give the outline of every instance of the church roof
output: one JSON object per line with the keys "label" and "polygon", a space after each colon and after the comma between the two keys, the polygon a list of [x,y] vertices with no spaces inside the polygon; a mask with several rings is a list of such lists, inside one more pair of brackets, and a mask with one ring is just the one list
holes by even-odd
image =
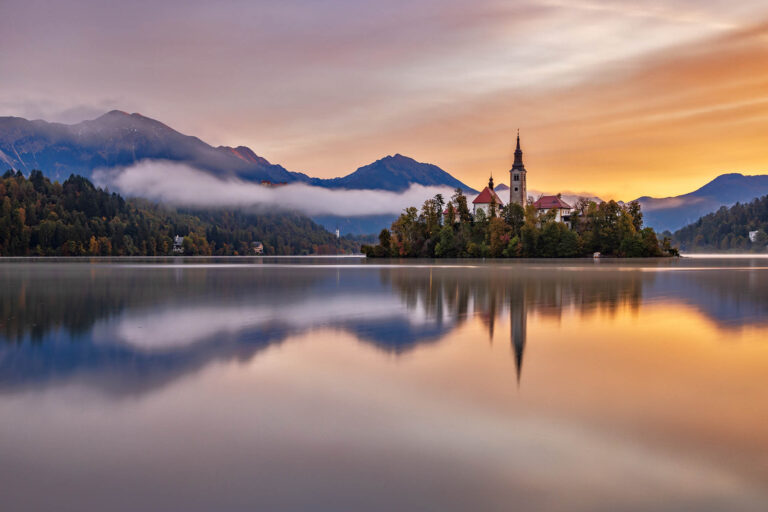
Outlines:
{"label": "church roof", "polygon": [[514,160],[512,170],[525,171],[523,160],[523,155],[520,144],[520,138],[519,131],[518,129],[516,148],[514,154]]}
{"label": "church roof", "polygon": [[496,193],[491,189],[489,187],[485,187],[481,193],[473,200],[473,204],[491,204],[492,197],[496,205],[503,206],[503,203]]}
{"label": "church roof", "polygon": [[557,196],[541,196],[533,205],[539,210],[548,210],[553,208],[560,209],[571,209],[572,207],[566,203],[560,198]]}

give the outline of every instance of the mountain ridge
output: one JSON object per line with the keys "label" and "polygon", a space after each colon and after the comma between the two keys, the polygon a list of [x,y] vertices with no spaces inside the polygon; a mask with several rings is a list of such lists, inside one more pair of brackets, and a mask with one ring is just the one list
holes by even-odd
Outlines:
{"label": "mountain ridge", "polygon": [[73,124],[53,123],[42,120],[29,120],[19,117],[0,117],[0,161],[14,169],[29,173],[33,169],[42,170],[46,176],[63,181],[71,174],[77,174],[90,178],[94,170],[129,166],[146,159],[165,160],[187,164],[221,178],[236,178],[252,182],[267,181],[278,183],[300,182],[327,188],[371,189],[380,190],[403,191],[412,184],[457,187],[473,192],[475,191],[436,165],[420,162],[399,154],[386,156],[343,176],[327,179],[310,177],[306,173],[289,171],[279,164],[272,163],[246,146],[211,146],[197,137],[184,134],[159,121],[141,114],[112,110],[94,119]]}
{"label": "mountain ridge", "polygon": [[643,196],[636,199],[641,205],[643,209],[645,224],[661,231],[674,231],[695,222],[703,216],[716,211],[723,206],[729,207],[737,203],[749,202],[758,197],[768,194],[768,175],[746,175],[739,173],[732,172],[719,175],[694,191],[684,194],[662,198]]}

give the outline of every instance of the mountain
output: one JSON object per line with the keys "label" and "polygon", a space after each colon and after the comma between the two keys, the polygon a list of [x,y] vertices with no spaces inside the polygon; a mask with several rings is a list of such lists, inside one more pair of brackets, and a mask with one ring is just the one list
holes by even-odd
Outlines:
{"label": "mountain", "polygon": [[312,220],[329,231],[334,232],[338,228],[341,235],[368,235],[373,234],[377,235],[382,229],[391,227],[391,224],[400,216],[397,214],[381,214],[379,215],[369,215],[348,217],[333,215],[318,215],[312,216]]}
{"label": "mountain", "polygon": [[393,156],[388,156],[360,168],[345,177],[323,180],[313,179],[310,183],[333,188],[360,189],[375,189],[395,191],[403,191],[413,184],[428,186],[444,186],[463,189],[469,193],[478,193],[436,165],[418,162],[411,158],[398,154]]}
{"label": "mountain", "polygon": [[691,252],[715,252],[728,251],[743,252],[747,251],[765,253],[768,240],[768,195],[749,202],[738,202],[729,208],[723,207],[676,231],[673,236],[673,241],[681,250]]}
{"label": "mountain", "polygon": [[142,115],[113,110],[95,119],[71,125],[12,117],[0,117],[0,161],[8,167],[28,173],[33,169],[40,169],[50,178],[62,180],[74,173],[90,178],[95,169],[128,166],[144,159],[166,160],[187,164],[222,178],[237,178],[249,181],[300,182],[327,188],[369,189],[403,191],[413,184],[458,187],[471,191],[472,189],[435,165],[418,162],[402,155],[387,156],[344,177],[329,179],[312,178],[302,173],[290,171],[259,156],[247,147],[211,146],[196,137],[185,135],[158,121]]}
{"label": "mountain", "polygon": [[144,159],[160,159],[184,163],[222,177],[236,177],[247,180],[292,181],[307,179],[303,174],[290,172],[278,165],[271,164],[264,159],[249,160],[237,152],[240,148],[215,148],[195,137],[184,135],[153,119],[137,114],[129,114],[115,110],[95,119],[71,125],[12,117],[0,117],[0,159],[8,166],[27,173],[33,169],[40,169],[49,177],[61,180],[74,173],[90,178],[94,169],[127,166]]}
{"label": "mountain", "polygon": [[120,195],[102,190],[83,177],[72,176],[56,187],[39,171],[32,171],[28,179],[20,172],[7,171],[0,178],[0,248],[0,256],[86,256],[165,256],[174,254],[175,236],[185,237],[181,249],[186,255],[216,255],[253,254],[254,242],[261,242],[265,254],[274,255],[355,253],[359,248],[355,242],[338,238],[303,215],[292,212],[249,213],[245,211],[172,209],[139,199],[125,201]]}
{"label": "mountain", "polygon": [[716,211],[723,206],[730,206],[738,202],[745,203],[768,193],[768,175],[743,175],[738,173],[722,174],[697,190],[680,196],[663,198],[641,197],[637,199],[643,209],[645,224],[652,227],[658,231],[668,230],[673,231],[696,221],[701,217],[709,213]]}

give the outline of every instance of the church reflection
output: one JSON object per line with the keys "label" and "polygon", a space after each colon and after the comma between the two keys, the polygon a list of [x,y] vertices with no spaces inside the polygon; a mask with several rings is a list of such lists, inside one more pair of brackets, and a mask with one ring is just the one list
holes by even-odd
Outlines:
{"label": "church reflection", "polygon": [[474,269],[470,272],[454,268],[434,268],[426,272],[422,269],[404,269],[398,272],[382,271],[383,279],[390,279],[408,308],[414,311],[424,311],[427,316],[439,321],[445,318],[455,319],[457,328],[470,318],[477,317],[487,329],[490,341],[497,335],[497,322],[507,318],[509,322],[508,341],[514,362],[517,380],[521,379],[528,334],[527,329],[530,314],[558,322],[565,312],[575,312],[583,317],[603,312],[614,316],[620,308],[638,309],[644,298],[644,289],[653,287],[656,279],[654,273],[636,272],[623,272],[612,274],[609,280],[595,269],[557,271],[554,267],[530,268],[521,273],[518,268],[489,266]]}
{"label": "church reflection", "polygon": [[527,317],[526,304],[524,296],[517,296],[514,293],[510,303],[510,330],[511,342],[514,354],[517,380],[518,384],[520,383],[527,334],[526,330],[527,324]]}

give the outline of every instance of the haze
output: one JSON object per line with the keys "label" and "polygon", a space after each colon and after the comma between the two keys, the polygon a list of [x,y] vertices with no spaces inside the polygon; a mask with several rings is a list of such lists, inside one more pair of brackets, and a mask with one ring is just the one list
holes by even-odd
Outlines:
{"label": "haze", "polygon": [[684,0],[659,2],[530,0],[526,1],[393,0],[388,2],[330,1],[130,2],[4,0],[0,5],[0,68],[3,72],[0,114],[69,122],[92,118],[114,108],[142,113],[212,144],[244,145],[291,170],[322,177],[343,175],[382,156],[398,152],[440,166],[471,186],[482,186],[491,170],[498,177],[509,167],[515,129],[521,130],[531,186],[545,190],[578,190],[625,200],[641,195],[665,196],[688,192],[723,172],[764,173],[768,171],[765,137],[768,119],[768,6],[764,1]]}

